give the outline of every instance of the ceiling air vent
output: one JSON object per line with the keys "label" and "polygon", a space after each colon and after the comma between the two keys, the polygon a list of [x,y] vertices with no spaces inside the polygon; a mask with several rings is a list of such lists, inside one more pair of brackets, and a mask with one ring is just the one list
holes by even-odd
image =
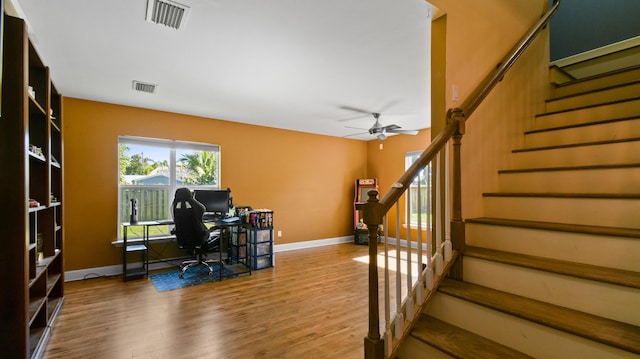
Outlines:
{"label": "ceiling air vent", "polygon": [[166,26],[175,29],[179,29],[184,26],[188,16],[189,11],[189,7],[170,0],[148,0],[146,18],[147,21]]}
{"label": "ceiling air vent", "polygon": [[152,93],[154,93],[157,86],[156,84],[146,83],[134,80],[133,83],[133,90],[141,92]]}

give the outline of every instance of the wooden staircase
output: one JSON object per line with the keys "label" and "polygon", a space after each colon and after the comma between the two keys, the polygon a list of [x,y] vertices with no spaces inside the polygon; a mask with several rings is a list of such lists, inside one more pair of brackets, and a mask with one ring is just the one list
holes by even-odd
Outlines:
{"label": "wooden staircase", "polygon": [[536,116],[534,127],[525,133],[525,147],[513,150],[511,168],[498,172],[500,192],[484,194],[485,217],[466,220],[466,250],[463,257],[464,282],[445,279],[398,354],[397,358],[514,358],[525,357],[548,358],[640,358],[640,65],[603,75],[554,85],[544,113]]}

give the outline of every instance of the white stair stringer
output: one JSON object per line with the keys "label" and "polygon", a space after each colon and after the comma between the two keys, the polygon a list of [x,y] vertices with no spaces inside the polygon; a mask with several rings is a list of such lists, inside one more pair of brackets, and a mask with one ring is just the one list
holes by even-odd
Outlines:
{"label": "white stair stringer", "polygon": [[587,359],[612,359],[637,358],[637,355],[558,330],[504,313],[451,296],[437,292],[434,296],[426,312],[434,317],[472,332],[537,358],[556,359],[576,358]]}
{"label": "white stair stringer", "polygon": [[[633,238],[617,236],[547,230],[466,222],[466,244],[472,246],[573,262],[638,272],[640,276],[640,238]],[[607,250],[602,250],[604,245]]]}
{"label": "white stair stringer", "polygon": [[640,311],[630,311],[629,309],[638,306],[640,298],[640,289],[628,287],[557,274],[534,269],[527,268],[466,256],[464,260],[464,281],[533,299],[637,326],[640,326]]}

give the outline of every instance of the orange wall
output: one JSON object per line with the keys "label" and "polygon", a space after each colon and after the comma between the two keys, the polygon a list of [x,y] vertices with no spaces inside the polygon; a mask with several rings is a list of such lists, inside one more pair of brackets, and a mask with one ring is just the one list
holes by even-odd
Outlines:
{"label": "orange wall", "polygon": [[[462,206],[464,218],[482,216],[484,212],[482,193],[498,191],[497,170],[509,168],[511,150],[523,145],[523,132],[531,126],[533,115],[543,109],[545,92],[548,86],[549,44],[547,26],[471,117],[467,121],[466,133],[462,140]],[[428,1],[446,13],[446,108],[459,107],[486,75],[490,73],[507,53],[539,19],[548,6],[548,0],[460,0],[456,1],[440,0]],[[453,85],[458,88],[459,100],[455,102],[451,96]],[[443,128],[442,119],[433,118],[434,128]]]}
{"label": "orange wall", "polygon": [[367,176],[367,142],[250,125],[71,98],[65,98],[63,123],[64,145],[64,191],[65,271],[121,264],[121,248],[110,245],[117,235],[118,160],[117,144],[119,135],[128,135],[217,144],[221,146],[221,188],[231,187],[235,205],[249,205],[255,208],[269,208],[275,211],[274,229],[282,231],[282,237],[274,239],[276,244],[280,244],[353,235],[352,223],[353,187],[355,179]]}

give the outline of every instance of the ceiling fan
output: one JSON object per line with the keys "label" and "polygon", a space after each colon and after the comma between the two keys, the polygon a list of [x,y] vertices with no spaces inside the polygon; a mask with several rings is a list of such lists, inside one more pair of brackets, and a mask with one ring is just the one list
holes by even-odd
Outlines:
{"label": "ceiling fan", "polygon": [[401,127],[395,124],[384,126],[379,122],[380,113],[372,112],[374,113],[369,113],[375,118],[375,122],[371,128],[367,129],[346,126],[344,127],[365,130],[368,132],[364,132],[348,135],[344,137],[356,136],[362,134],[368,133],[376,136],[379,140],[383,140],[387,138],[386,134],[389,133],[398,134],[402,134],[415,135],[419,132],[416,130],[402,130]]}

